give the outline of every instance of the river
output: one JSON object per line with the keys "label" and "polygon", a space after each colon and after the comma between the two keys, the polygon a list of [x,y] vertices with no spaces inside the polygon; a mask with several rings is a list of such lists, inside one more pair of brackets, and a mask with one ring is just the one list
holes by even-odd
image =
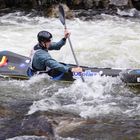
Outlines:
{"label": "river", "polygon": [[[71,84],[51,81],[48,76],[44,75],[34,77],[27,81],[12,80],[4,81],[0,81],[0,106],[8,107],[21,113],[21,114],[30,115],[36,112],[49,112],[49,120],[54,120],[58,123],[54,127],[57,138],[55,139],[78,140],[132,140],[136,140],[140,139],[140,90],[126,86],[125,84],[121,82],[119,78],[104,77],[96,76],[93,78],[86,78],[86,82],[82,83],[80,79]],[[67,20],[67,24],[68,28],[71,33],[71,38],[74,49],[80,65],[99,67],[128,68],[140,68],[140,20],[132,18],[123,18],[115,16],[105,15],[104,14],[99,17],[89,21],[83,21],[77,18],[73,20]],[[24,16],[21,12],[16,12],[0,17],[0,51],[7,50],[27,56],[29,56],[31,48],[37,43],[36,35],[41,30],[45,30],[50,31],[53,35],[53,41],[58,41],[64,36],[63,27],[58,19],[53,19],[41,17],[31,17],[28,15]],[[51,54],[56,60],[67,63],[75,63],[68,43],[59,51],[52,51]],[[1,140],[6,139],[14,140],[45,139],[41,137],[21,135],[11,135],[6,128],[1,125],[0,129],[1,130],[7,131],[8,136],[6,138],[3,131],[0,132]],[[0,125],[4,121],[0,120]]]}

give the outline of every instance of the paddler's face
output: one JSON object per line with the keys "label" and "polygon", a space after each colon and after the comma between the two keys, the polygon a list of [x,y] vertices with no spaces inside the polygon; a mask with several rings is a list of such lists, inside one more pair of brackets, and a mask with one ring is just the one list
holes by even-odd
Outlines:
{"label": "paddler's face", "polygon": [[42,43],[45,48],[49,48],[49,47],[51,43],[51,39],[50,41],[44,42],[42,42]]}

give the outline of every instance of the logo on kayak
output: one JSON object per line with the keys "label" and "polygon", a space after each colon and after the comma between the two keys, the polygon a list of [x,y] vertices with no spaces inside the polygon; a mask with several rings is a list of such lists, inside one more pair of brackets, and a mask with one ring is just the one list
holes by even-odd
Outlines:
{"label": "logo on kayak", "polygon": [[81,75],[87,77],[95,76],[98,75],[102,75],[104,73],[102,71],[98,72],[92,72],[91,70],[87,70],[81,73],[79,72],[73,72],[73,76],[76,77],[80,77]]}
{"label": "logo on kayak", "polygon": [[137,82],[140,83],[140,77],[137,77]]}
{"label": "logo on kayak", "polygon": [[0,67],[5,66],[7,64],[7,60],[8,60],[6,56],[3,56],[0,62]]}
{"label": "logo on kayak", "polygon": [[10,70],[15,70],[16,67],[14,66],[9,65],[8,68]]}
{"label": "logo on kayak", "polygon": [[27,66],[23,63],[21,64],[20,65],[21,68],[25,68]]}
{"label": "logo on kayak", "polygon": [[24,62],[29,63],[31,61],[28,59]]}

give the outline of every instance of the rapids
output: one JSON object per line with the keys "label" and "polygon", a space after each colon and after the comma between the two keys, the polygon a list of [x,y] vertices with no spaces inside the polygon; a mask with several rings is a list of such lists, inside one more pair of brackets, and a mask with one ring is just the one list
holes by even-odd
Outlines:
{"label": "rapids", "polygon": [[[51,81],[48,76],[44,75],[36,76],[27,81],[10,80],[6,81],[0,81],[0,105],[8,107],[10,106],[13,110],[15,109],[23,115],[30,115],[38,111],[45,112],[51,112],[50,119],[57,121],[58,125],[54,127],[58,139],[62,139],[71,140],[75,139],[86,140],[92,139],[99,140],[115,140],[119,139],[122,140],[131,138],[136,140],[140,138],[140,90],[131,88],[125,85],[117,78],[95,76],[94,78],[86,78],[86,83],[82,83],[80,79],[71,84]],[[80,65],[99,67],[131,68],[140,68],[140,19],[128,19],[115,16],[104,15],[89,21],[83,21],[78,19],[71,20],[67,20],[67,24],[68,28],[71,33],[71,38],[76,55]],[[49,30],[53,35],[53,41],[57,41],[63,37],[63,27],[58,19],[53,19],[41,17],[31,17],[28,15],[23,15],[19,12],[13,13],[0,17],[0,51],[7,50],[12,51],[27,56],[29,56],[31,48],[37,43],[36,36],[40,30]],[[56,60],[67,63],[75,63],[68,43],[59,51],[52,51],[51,54]],[[27,136],[15,136],[11,135],[9,140],[41,139],[45,137]],[[60,118],[52,114],[57,114],[57,112],[61,112]],[[25,108],[19,105],[26,103]],[[1,132],[0,137],[3,136],[2,131]],[[76,122],[72,121],[73,117]],[[69,116],[65,117],[66,113]],[[2,125],[2,119],[0,122]]]}

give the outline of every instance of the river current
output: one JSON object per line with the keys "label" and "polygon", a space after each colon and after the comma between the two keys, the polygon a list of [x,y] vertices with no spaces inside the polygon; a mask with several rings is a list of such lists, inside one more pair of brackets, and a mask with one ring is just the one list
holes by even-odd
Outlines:
{"label": "river current", "polygon": [[[67,122],[61,129],[61,125],[57,125],[55,129],[58,139],[67,139],[74,140],[72,139],[87,140],[115,140],[119,139],[122,140],[131,138],[132,139],[140,139],[140,90],[126,86],[125,84],[121,82],[119,78],[103,77],[98,76],[86,78],[86,82],[84,84],[80,79],[71,84],[51,81],[48,76],[44,75],[36,76],[27,81],[12,80],[4,81],[0,81],[0,105],[11,106],[18,103],[31,102],[25,114],[30,115],[38,111],[44,112],[51,111],[51,113],[61,112],[62,116],[68,113]],[[88,21],[83,21],[78,19],[67,20],[67,24],[68,28],[71,33],[71,39],[79,64],[88,66],[97,67],[129,68],[140,68],[140,20],[131,18],[123,18],[115,16],[101,15],[99,18]],[[39,17],[24,16],[19,12],[8,14],[0,18],[0,51],[7,50],[27,56],[29,56],[31,48],[37,43],[36,35],[39,31],[44,30],[50,31],[53,35],[53,41],[58,41],[63,37],[64,33],[63,27],[58,19],[54,19]],[[67,63],[75,63],[68,43],[59,51],[50,51],[51,54],[56,60]],[[9,140],[37,139],[41,139],[41,137],[37,138],[34,136],[19,136],[17,135]],[[75,116],[76,123],[71,121],[71,126],[68,122],[73,118],[72,115]],[[89,122],[83,127],[83,121]],[[90,123],[91,120],[97,121],[95,123]],[[20,110],[20,106],[18,106],[16,110]],[[63,116],[59,121],[63,122]],[[79,127],[75,127],[76,124]],[[0,137],[3,132],[1,132]]]}

